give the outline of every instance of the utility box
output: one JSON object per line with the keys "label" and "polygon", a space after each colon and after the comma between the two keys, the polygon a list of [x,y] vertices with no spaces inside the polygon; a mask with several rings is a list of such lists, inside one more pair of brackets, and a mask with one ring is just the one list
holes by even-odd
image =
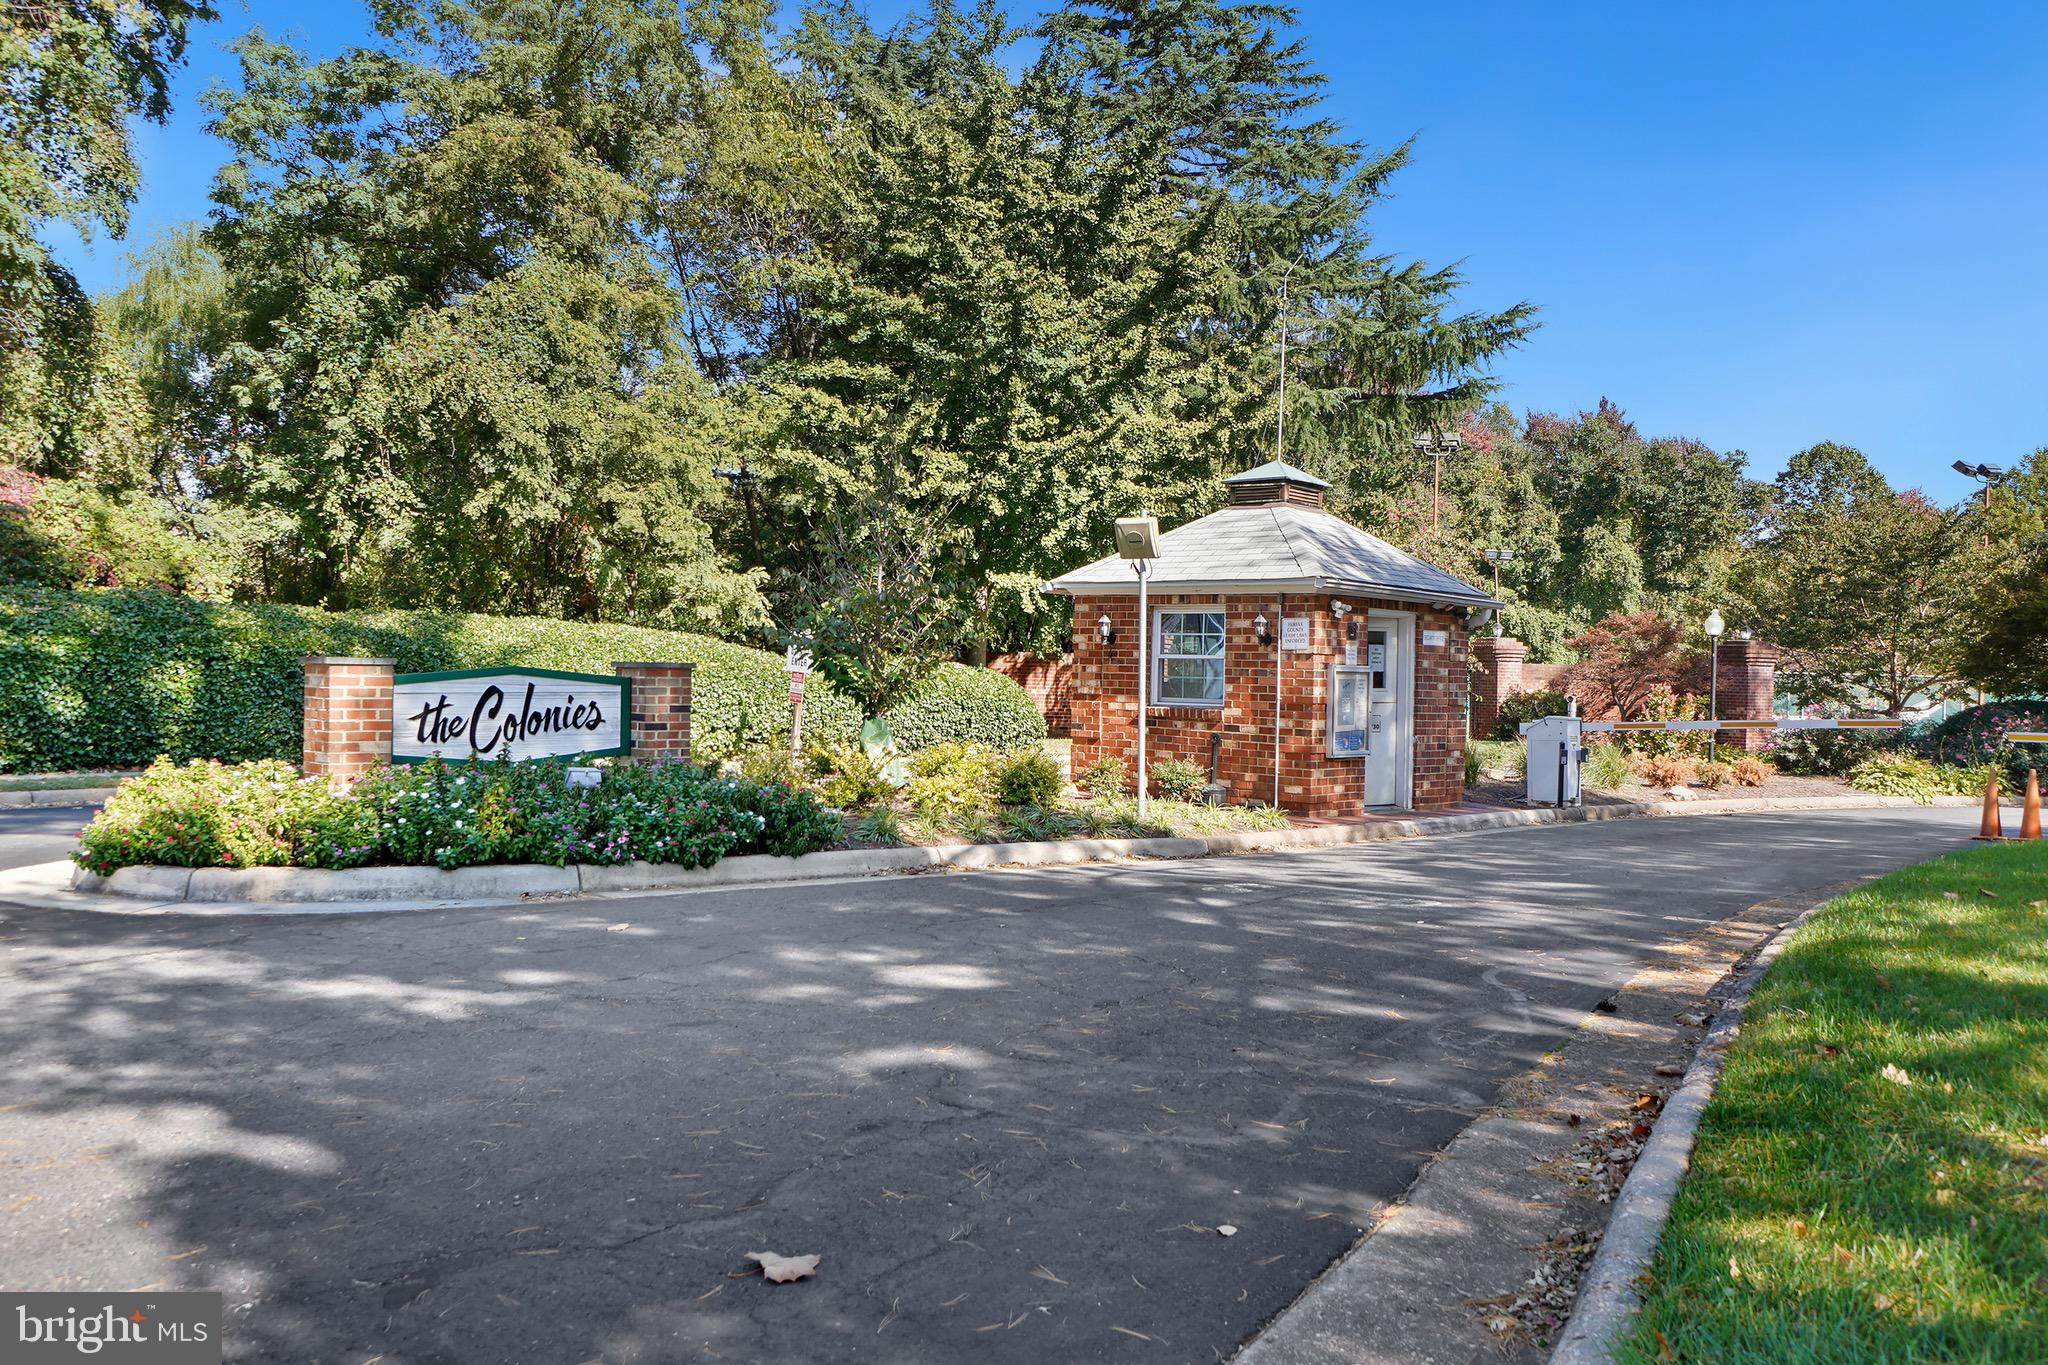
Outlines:
{"label": "utility box", "polygon": [[1547,806],[1575,806],[1581,803],[1580,766],[1584,758],[1582,718],[1577,716],[1549,716],[1526,723],[1520,729],[1526,745],[1526,796],[1529,804]]}

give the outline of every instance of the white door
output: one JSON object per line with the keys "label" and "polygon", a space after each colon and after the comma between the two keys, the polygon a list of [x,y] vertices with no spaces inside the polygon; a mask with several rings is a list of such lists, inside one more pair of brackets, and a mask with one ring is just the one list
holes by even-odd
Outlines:
{"label": "white door", "polygon": [[1368,807],[1403,807],[1408,804],[1409,718],[1405,701],[1405,652],[1408,646],[1405,626],[1394,619],[1370,618],[1365,632],[1366,642],[1360,661],[1368,667],[1370,680],[1369,750],[1366,762],[1365,803]]}

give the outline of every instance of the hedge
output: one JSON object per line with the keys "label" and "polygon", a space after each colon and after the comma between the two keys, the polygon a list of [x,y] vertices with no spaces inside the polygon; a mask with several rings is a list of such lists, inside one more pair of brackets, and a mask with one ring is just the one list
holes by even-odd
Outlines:
{"label": "hedge", "polygon": [[[60,590],[0,587],[0,771],[47,771],[147,764],[159,755],[232,761],[275,758],[296,762],[301,750],[302,676],[297,660],[307,654],[391,656],[405,673],[517,664],[607,674],[615,661],[681,659],[693,663],[694,750],[705,761],[787,735],[790,719],[786,672],[778,655],[695,635],[617,625],[425,612],[333,613],[311,608],[208,602],[148,589]],[[853,739],[861,721],[858,705],[815,679],[806,696],[805,733],[823,739]]]}
{"label": "hedge", "polygon": [[1046,737],[1045,719],[1023,688],[1007,676],[988,669],[946,662],[907,699],[888,709],[883,716],[898,743],[906,749],[918,749],[950,739],[973,742],[1001,750],[1033,744]]}

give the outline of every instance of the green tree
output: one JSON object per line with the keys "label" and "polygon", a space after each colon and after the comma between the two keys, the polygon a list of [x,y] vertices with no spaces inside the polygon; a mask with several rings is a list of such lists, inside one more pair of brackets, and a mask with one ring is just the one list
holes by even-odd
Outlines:
{"label": "green tree", "polygon": [[1748,620],[1784,651],[1779,671],[1785,688],[1805,702],[1845,705],[1897,716],[1917,699],[1935,700],[1960,693],[1963,653],[1970,634],[1970,606],[1982,579],[1971,550],[1972,520],[1966,512],[1940,508],[1917,492],[1895,493],[1859,451],[1826,442],[1796,455],[1769,491],[1739,578],[1749,586]]}

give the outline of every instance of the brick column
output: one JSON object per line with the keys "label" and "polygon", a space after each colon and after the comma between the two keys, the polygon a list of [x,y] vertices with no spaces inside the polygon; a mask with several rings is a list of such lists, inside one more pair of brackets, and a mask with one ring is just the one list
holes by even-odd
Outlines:
{"label": "brick column", "polygon": [[1474,738],[1491,738],[1504,700],[1523,691],[1523,672],[1528,646],[1507,636],[1481,636],[1472,641],[1471,647],[1477,666],[1474,680],[1471,711],[1471,733]]}
{"label": "brick column", "polygon": [[389,762],[391,756],[394,659],[341,656],[305,656],[300,661],[304,674],[304,716],[301,769],[309,776],[324,775],[335,788],[344,787],[369,768]]}
{"label": "brick column", "polygon": [[691,756],[691,697],[693,664],[686,662],[618,662],[613,665],[615,673],[631,681],[630,756],[636,761],[665,760],[688,762]]}
{"label": "brick column", "polygon": [[[1726,719],[1765,719],[1773,715],[1775,666],[1780,653],[1776,646],[1752,639],[1726,638],[1717,648],[1719,715]],[[1720,746],[1755,751],[1768,747],[1772,732],[1760,730],[1724,732],[1719,738]]]}

